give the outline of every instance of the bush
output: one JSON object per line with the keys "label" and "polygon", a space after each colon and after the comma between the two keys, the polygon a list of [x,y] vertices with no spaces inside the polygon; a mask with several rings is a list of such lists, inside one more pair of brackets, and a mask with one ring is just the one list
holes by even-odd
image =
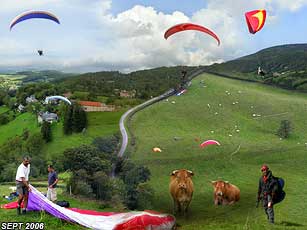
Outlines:
{"label": "bush", "polygon": [[151,186],[147,183],[140,183],[137,188],[138,196],[137,203],[137,207],[139,210],[152,209],[152,205],[154,196],[154,191]]}
{"label": "bush", "polygon": [[292,130],[291,123],[289,120],[282,120],[280,124],[280,127],[277,132],[277,135],[282,138],[287,138],[289,137]]}
{"label": "bush", "polygon": [[3,114],[1,114],[0,117],[0,125],[3,125],[9,123],[10,119],[9,120],[9,115],[5,113]]}

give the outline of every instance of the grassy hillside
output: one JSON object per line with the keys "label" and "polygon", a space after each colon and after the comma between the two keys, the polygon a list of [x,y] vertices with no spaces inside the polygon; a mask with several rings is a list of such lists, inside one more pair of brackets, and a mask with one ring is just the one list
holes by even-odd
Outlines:
{"label": "grassy hillside", "polygon": [[[307,228],[306,211],[305,177],[307,173],[306,164],[307,123],[306,119],[307,99],[305,95],[254,83],[250,83],[227,79],[204,74],[194,79],[191,86],[186,94],[180,97],[174,96],[167,101],[163,101],[136,114],[132,121],[132,130],[136,137],[136,147],[130,149],[132,159],[136,162],[148,166],[152,173],[151,184],[156,192],[154,206],[155,210],[166,212],[172,212],[172,202],[168,191],[169,175],[173,170],[183,168],[193,170],[195,174],[194,178],[195,192],[190,208],[190,214],[188,220],[178,217],[178,222],[183,230],[200,229],[301,229]],[[260,175],[260,168],[263,163],[267,163],[272,170],[274,175],[284,178],[286,182],[285,189],[287,196],[284,202],[275,206],[275,215],[276,223],[275,227],[268,226],[263,209],[255,209],[257,188]],[[230,181],[241,189],[241,199],[239,203],[229,207],[214,207],[213,202],[213,189],[209,181],[219,178]],[[284,140],[275,135],[282,119],[287,119],[291,121],[294,129],[293,133],[289,139]],[[215,139],[220,142],[221,146],[210,146],[204,149],[199,148],[199,143],[195,138],[202,140]],[[150,150],[154,147],[160,147],[163,153],[154,153]],[[205,87],[201,83],[202,79],[205,83]]]}
{"label": "grassy hillside", "polygon": [[3,125],[0,126],[0,145],[4,143],[7,139],[14,137],[18,134],[20,136],[23,132],[24,129],[28,129],[31,133],[39,131],[39,127],[37,125],[37,120],[35,115],[28,113],[24,113],[19,115],[18,115],[15,120],[12,121],[7,124]]}
{"label": "grassy hillside", "polygon": [[[285,88],[306,91],[307,89],[307,52],[306,54],[307,44],[293,44],[289,45],[284,45],[267,48],[253,54],[220,64],[215,64],[205,68],[209,71],[234,77],[244,79],[248,79],[262,82],[279,86]],[[257,75],[258,65],[266,72],[266,76],[263,78]]]}
{"label": "grassy hillside", "polygon": [[[53,141],[45,145],[44,146],[42,152],[50,158],[53,158],[62,153],[66,148],[70,148],[79,146],[83,144],[90,144],[95,137],[106,136],[112,135],[118,132],[118,123],[120,118],[124,111],[119,111],[117,112],[94,112],[88,113],[88,122],[89,126],[84,134],[75,134],[68,136],[64,136],[63,132],[62,123],[53,124],[52,129]],[[20,115],[13,121],[5,125],[0,126],[0,144],[3,144],[7,139],[15,136],[16,135],[21,135],[24,129],[26,128],[31,132],[29,133],[39,132],[40,128],[37,123],[36,116],[29,113],[25,113]]]}
{"label": "grassy hillside", "polygon": [[79,146],[83,144],[90,144],[94,138],[104,136],[109,136],[115,134],[119,131],[119,125],[118,125],[120,118],[124,111],[117,112],[95,112],[87,113],[88,115],[89,124],[88,128],[84,134],[75,134],[68,136],[63,135],[62,123],[53,126],[52,132],[53,134],[53,141],[44,146],[43,152],[48,155],[49,159],[55,157],[64,151],[65,149]]}

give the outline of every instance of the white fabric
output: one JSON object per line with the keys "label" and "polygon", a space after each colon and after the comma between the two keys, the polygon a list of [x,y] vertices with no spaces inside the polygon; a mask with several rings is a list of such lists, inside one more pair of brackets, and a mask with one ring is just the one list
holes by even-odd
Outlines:
{"label": "white fabric", "polygon": [[22,181],[22,177],[26,178],[25,179],[25,181],[28,181],[29,180],[30,168],[30,163],[27,168],[23,163],[18,167],[16,175],[16,180],[18,181]]}
{"label": "white fabric", "polygon": [[[91,229],[100,230],[110,230],[114,229],[118,225],[124,223],[138,216],[147,215],[159,217],[165,217],[169,215],[165,214],[154,214],[146,212],[135,212],[121,213],[115,214],[111,216],[99,216],[83,214],[73,211],[57,205],[54,203],[48,200],[45,196],[32,186],[30,185],[32,192],[39,196],[43,201],[41,201],[47,203],[53,208],[68,217],[75,222]],[[156,229],[165,229],[163,230],[171,229],[174,223],[169,223]],[[43,204],[40,205],[43,207]]]}

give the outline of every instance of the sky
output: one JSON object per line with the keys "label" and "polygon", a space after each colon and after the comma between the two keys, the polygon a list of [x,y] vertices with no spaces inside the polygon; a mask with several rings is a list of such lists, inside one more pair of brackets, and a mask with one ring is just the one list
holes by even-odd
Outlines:
{"label": "sky", "polygon": [[[52,69],[68,72],[90,72],[115,70],[126,72],[163,66],[189,65],[194,66],[219,63],[253,53],[265,48],[278,45],[296,43],[307,43],[307,0],[179,0],[34,0],[1,0],[0,15],[0,72],[12,71]],[[203,33],[190,31],[179,33],[165,40],[163,36],[165,31],[174,24],[190,22],[202,25],[214,31],[219,37],[222,43],[218,47],[216,41]],[[249,34],[244,17],[245,12],[263,8],[267,10],[267,19],[264,27],[261,31],[254,35]],[[60,25],[48,20],[37,19],[24,21],[18,24],[10,31],[9,26],[12,20],[18,15],[28,10],[42,10],[50,12],[57,16],[61,23]],[[44,50],[45,55],[40,57],[37,53],[38,48]]]}

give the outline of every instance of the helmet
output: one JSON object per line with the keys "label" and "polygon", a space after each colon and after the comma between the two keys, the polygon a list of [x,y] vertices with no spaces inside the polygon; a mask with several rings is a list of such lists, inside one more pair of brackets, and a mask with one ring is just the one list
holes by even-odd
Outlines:
{"label": "helmet", "polygon": [[270,168],[268,166],[264,164],[263,166],[262,164],[261,171],[266,171]]}

